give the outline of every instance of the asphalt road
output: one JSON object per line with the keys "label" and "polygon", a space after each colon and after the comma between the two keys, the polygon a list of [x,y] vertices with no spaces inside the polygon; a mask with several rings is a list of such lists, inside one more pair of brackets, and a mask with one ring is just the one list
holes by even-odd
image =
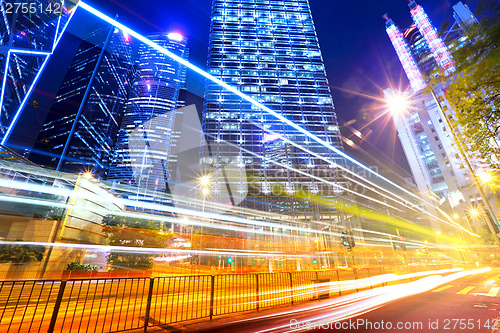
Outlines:
{"label": "asphalt road", "polygon": [[[463,278],[430,291],[393,302],[375,310],[347,321],[337,323],[347,328],[352,322],[361,323],[359,327],[351,326],[350,328],[337,330],[339,332],[351,333],[372,332],[382,333],[389,332],[427,332],[440,333],[444,332],[457,333],[493,333],[495,324],[500,325],[500,285],[499,270],[494,270],[483,275],[477,275]],[[313,330],[318,332],[324,330]]]}
{"label": "asphalt road", "polygon": [[450,280],[445,277],[434,276],[396,286],[391,286],[364,291],[330,300],[322,301],[292,309],[288,308],[276,309],[271,313],[263,313],[259,316],[241,317],[208,327],[183,328],[188,331],[207,332],[341,332],[361,333],[366,332],[431,332],[435,333],[452,332],[484,333],[498,332],[495,324],[500,325],[500,270],[496,269],[489,272],[472,275]]}

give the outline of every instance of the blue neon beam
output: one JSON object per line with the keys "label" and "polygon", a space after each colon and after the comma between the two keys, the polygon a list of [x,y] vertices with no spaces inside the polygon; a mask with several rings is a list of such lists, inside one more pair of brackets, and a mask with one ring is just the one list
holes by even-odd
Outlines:
{"label": "blue neon beam", "polygon": [[10,50],[7,54],[5,66],[4,71],[4,75],[2,83],[2,90],[0,93],[0,118],[1,116],[3,107],[3,103],[5,92],[5,88],[8,75],[9,64],[10,60],[10,55],[11,53]]}

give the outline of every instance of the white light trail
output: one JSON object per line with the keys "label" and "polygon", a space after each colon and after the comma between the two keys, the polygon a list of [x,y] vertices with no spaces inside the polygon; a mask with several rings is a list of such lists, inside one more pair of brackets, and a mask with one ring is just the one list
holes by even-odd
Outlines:
{"label": "white light trail", "polygon": [[[450,270],[422,272],[422,275],[430,275],[416,281],[372,289],[341,297],[298,309],[290,310],[286,310],[269,315],[254,317],[250,320],[257,322],[267,320],[271,323],[255,331],[260,333],[269,332],[294,332],[309,331],[310,327],[306,323],[314,323],[316,328],[333,323],[353,318],[374,310],[388,303],[402,298],[427,292],[442,285],[470,275],[482,274],[491,270],[491,267],[469,271],[462,271],[454,273]],[[301,319],[294,322],[293,326],[289,323],[277,326],[272,323],[273,318],[282,318],[289,315],[295,315]],[[250,321],[248,319],[234,321],[232,324],[244,323]],[[409,278],[411,274],[407,274],[398,277],[405,277]],[[429,274],[446,274],[453,273],[446,276]],[[307,311],[311,311],[311,314],[307,315]],[[317,315],[319,309],[321,314]]]}
{"label": "white light trail", "polygon": [[166,253],[179,254],[191,254],[216,255],[232,256],[273,257],[284,258],[282,257],[293,258],[301,258],[314,256],[314,254],[291,254],[267,251],[255,252],[247,252],[233,251],[230,249],[220,249],[212,251],[196,249],[184,249],[162,248],[133,247],[104,245],[84,244],[62,243],[37,242],[27,241],[0,241],[0,245],[25,245],[64,248],[66,248],[97,250],[103,252],[146,253],[155,253],[162,254]]}

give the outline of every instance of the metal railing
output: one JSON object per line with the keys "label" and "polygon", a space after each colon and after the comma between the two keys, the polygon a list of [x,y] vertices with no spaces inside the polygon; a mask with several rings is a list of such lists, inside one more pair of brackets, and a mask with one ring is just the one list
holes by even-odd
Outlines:
{"label": "metal railing", "polygon": [[[145,333],[148,327],[165,325],[186,321],[224,315],[301,302],[327,297],[334,293],[341,294],[341,290],[319,288],[323,283],[363,278],[386,273],[383,268],[299,272],[177,276],[149,278],[115,278],[52,280],[0,281],[0,332],[113,332],[144,328]],[[432,269],[446,268],[435,265]]]}

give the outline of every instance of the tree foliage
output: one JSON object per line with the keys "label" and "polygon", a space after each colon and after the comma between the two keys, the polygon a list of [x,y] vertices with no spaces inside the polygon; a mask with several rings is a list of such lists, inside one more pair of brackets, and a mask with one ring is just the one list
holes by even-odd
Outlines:
{"label": "tree foliage", "polygon": [[[162,233],[160,222],[151,220],[111,215],[103,217],[103,231],[108,239],[110,245],[119,246],[136,247],[163,248],[167,246],[167,241],[174,237],[171,233]],[[137,251],[136,253],[132,252],[111,252],[107,259],[112,269],[150,269],[153,265],[153,254]]]}
{"label": "tree foliage", "polygon": [[481,24],[470,26],[466,29],[466,39],[456,42],[464,44],[457,48],[453,55],[458,71],[457,75],[453,77],[448,89],[447,94],[449,100],[455,108],[456,123],[461,126],[463,134],[461,139],[465,141],[467,147],[471,153],[478,153],[494,167],[498,168],[498,158],[500,154],[500,150],[494,139],[500,137],[500,9],[500,4],[494,0],[480,0],[476,8],[476,12]]}
{"label": "tree foliage", "polygon": [[96,265],[88,264],[81,264],[76,262],[72,262],[68,264],[66,268],[67,271],[76,272],[88,273],[95,272],[99,269],[98,268]]}
{"label": "tree foliage", "polygon": [[27,263],[37,261],[41,261],[43,258],[45,250],[45,247],[41,246],[29,245],[4,245],[0,247],[0,262],[23,263]]}

